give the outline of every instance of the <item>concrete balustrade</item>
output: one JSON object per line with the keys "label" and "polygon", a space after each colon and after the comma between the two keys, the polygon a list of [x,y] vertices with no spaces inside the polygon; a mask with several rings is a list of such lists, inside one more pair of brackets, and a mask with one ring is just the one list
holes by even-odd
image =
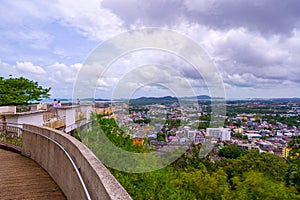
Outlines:
{"label": "concrete balustrade", "polygon": [[43,113],[46,111],[28,111],[30,112],[17,113],[5,114],[6,121],[7,123],[24,124],[29,123],[35,125],[43,125],[44,121],[43,120]]}
{"label": "concrete balustrade", "polygon": [[15,114],[16,112],[16,106],[1,106],[0,109],[0,113],[10,113]]}
{"label": "concrete balustrade", "polygon": [[[79,106],[78,105],[64,106],[57,108],[57,113],[52,109],[47,109],[47,104],[35,104],[30,106],[30,111],[26,112],[16,113],[16,106],[0,106],[0,121],[4,121],[8,123],[27,124],[31,124],[39,126],[44,126],[57,129],[63,129],[65,133],[69,133],[74,130],[88,123],[90,120],[91,113],[94,111],[93,104],[83,104]],[[54,115],[57,114],[58,116]]]}
{"label": "concrete balustrade", "polygon": [[[57,131],[49,128],[23,124],[24,131],[23,132],[22,154],[29,157],[37,162],[42,167],[45,169],[58,185],[64,193],[68,199],[87,199],[78,177],[73,167],[64,152],[53,142],[41,136],[45,135],[59,143],[69,154],[74,161],[80,172],[86,186],[92,199],[123,199],[121,200],[132,199],[126,191],[94,154],[83,144],[71,136],[60,131]],[[35,132],[42,135],[31,133]]]}

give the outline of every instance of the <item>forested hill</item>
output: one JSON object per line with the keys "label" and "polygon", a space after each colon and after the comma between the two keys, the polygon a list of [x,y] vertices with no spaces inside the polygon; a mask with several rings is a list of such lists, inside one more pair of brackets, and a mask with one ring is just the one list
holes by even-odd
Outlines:
{"label": "forested hill", "polygon": [[[265,199],[283,199],[285,200],[300,199],[300,158],[296,157],[286,160],[270,153],[259,153],[255,150],[245,151],[236,146],[226,146],[217,153],[213,151],[205,158],[199,158],[198,154],[201,146],[194,146],[192,151],[187,152],[170,165],[162,169],[156,171],[145,173],[127,173],[120,171],[109,169],[112,173],[134,199],[151,199],[155,200],[162,199],[236,199],[240,200]],[[139,152],[147,152],[148,150],[146,146],[133,145],[131,138],[124,134],[122,132],[112,118],[105,118],[98,115],[98,121],[105,135],[116,145],[128,151]],[[83,142],[94,152],[100,152],[102,147],[98,145],[99,141],[92,137],[99,137],[99,133],[90,130],[81,135]],[[296,147],[291,153],[295,155],[300,152]],[[296,140],[300,143],[300,137]]]}

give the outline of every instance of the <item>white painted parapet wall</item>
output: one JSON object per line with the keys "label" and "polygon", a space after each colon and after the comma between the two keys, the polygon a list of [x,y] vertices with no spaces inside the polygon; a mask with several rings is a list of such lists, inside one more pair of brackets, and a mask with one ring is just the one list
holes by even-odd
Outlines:
{"label": "white painted parapet wall", "polygon": [[25,112],[19,113],[15,113],[15,108],[17,107],[9,106],[0,107],[3,111],[0,115],[4,116],[6,123],[27,124],[31,124],[39,126],[49,126],[49,123],[53,123],[56,121],[60,121],[64,127],[64,131],[68,133],[73,130],[89,122],[90,120],[90,116],[94,109],[92,104],[85,104],[78,106],[79,105],[68,106],[64,106],[57,108],[57,112],[58,116],[46,122],[44,115],[49,114],[53,115],[55,111],[51,110],[46,110],[38,109],[39,107],[44,106],[45,109],[47,106],[37,104],[36,106],[32,105],[32,111]]}
{"label": "white painted parapet wall", "polygon": [[12,113],[12,114],[16,113],[16,106],[1,106],[0,109],[0,113]]}
{"label": "white painted parapet wall", "polygon": [[5,114],[6,121],[7,123],[24,124],[26,123],[36,125],[43,125],[44,121],[43,120],[43,113],[46,111],[28,111],[30,112],[16,113]]}
{"label": "white painted parapet wall", "polygon": [[58,185],[64,193],[68,199],[76,200],[76,199],[80,200],[87,199],[79,179],[70,161],[64,152],[55,142],[59,143],[70,156],[77,167],[85,184],[91,199],[109,199],[116,200],[114,199],[126,200],[131,198],[127,192],[107,169],[91,151],[83,144],[73,137],[60,131],[54,130],[49,128],[23,124],[23,133],[22,137],[23,141],[22,146],[22,154],[29,157],[37,162],[40,166],[44,168]]}

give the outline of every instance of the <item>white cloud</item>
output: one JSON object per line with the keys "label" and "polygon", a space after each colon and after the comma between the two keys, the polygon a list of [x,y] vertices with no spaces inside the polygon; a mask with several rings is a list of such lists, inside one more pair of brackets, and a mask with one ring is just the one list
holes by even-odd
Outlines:
{"label": "white cloud", "polygon": [[93,0],[88,2],[88,3],[84,0],[79,0],[75,3],[71,0],[64,0],[59,2],[52,6],[55,11],[59,15],[59,19],[62,25],[68,26],[76,28],[79,32],[88,38],[94,40],[104,40],[109,38],[113,35],[123,32],[122,24],[123,24],[122,20],[110,11],[101,7],[101,0]]}
{"label": "white cloud", "polygon": [[15,41],[20,43],[24,43],[24,41],[31,47],[35,48],[36,49],[46,49],[49,47],[48,46],[52,40],[53,39],[52,36],[45,32],[40,30],[33,30],[27,29],[29,30],[9,30],[1,31],[2,37],[9,41]]}
{"label": "white cloud", "polygon": [[184,3],[184,4],[188,10],[192,11],[196,11],[202,13],[216,13],[216,5],[217,1],[215,0],[185,0]]}
{"label": "white cloud", "polygon": [[17,62],[16,65],[17,70],[20,72],[36,74],[46,74],[46,72],[43,68],[39,66],[35,66],[33,63],[29,62]]}
{"label": "white cloud", "polygon": [[55,78],[58,82],[65,83],[69,83],[73,84],[76,80],[76,77],[79,70],[82,64],[78,63],[70,65],[68,65],[61,63],[54,63],[54,64],[47,67],[47,70],[51,77]]}
{"label": "white cloud", "polygon": [[75,70],[78,71],[80,70],[83,65],[80,63],[76,63],[70,66],[70,67]]}
{"label": "white cloud", "polygon": [[1,1],[0,9],[0,13],[1,23],[4,25],[19,25],[21,24],[26,26],[29,23],[36,19],[43,20],[44,20],[49,16],[45,13],[47,13],[48,9],[46,9],[45,4],[44,4],[40,1],[42,3],[37,3],[37,1],[32,1],[28,0],[18,1],[2,0],[4,1]]}
{"label": "white cloud", "polygon": [[[154,90],[156,95],[160,94],[162,96],[170,95],[172,93],[178,96],[190,96],[193,94],[189,80],[176,71],[172,66],[154,65],[145,65],[143,66],[135,67],[128,71],[124,74],[116,78],[112,78],[111,76],[106,76],[98,81],[101,87],[105,86],[112,87],[112,92],[115,98],[128,97],[136,91],[136,90],[143,91],[145,95],[153,95],[152,93]],[[112,82],[111,80],[109,85],[107,81],[111,79],[115,81]]]}
{"label": "white cloud", "polygon": [[242,27],[225,31],[215,30],[196,24],[191,24],[187,22],[184,22],[176,27],[180,29],[198,42],[208,53],[222,73],[225,80],[230,84],[250,87],[266,87],[272,90],[276,90],[284,80],[290,80],[294,82],[300,82],[299,74],[300,70],[299,64],[300,60],[298,54],[300,47],[299,32],[295,30],[292,35],[288,37],[277,35],[266,37],[257,32],[252,32]]}
{"label": "white cloud", "polygon": [[[108,9],[104,9],[101,5],[102,0],[91,0],[87,2],[84,0],[78,0],[75,2],[71,0],[41,1],[31,1],[25,0],[23,1],[4,1],[0,7],[1,14],[0,17],[1,22],[10,26],[20,26],[29,27],[34,26],[35,29],[40,29],[39,31],[30,33],[28,35],[21,33],[16,34],[23,38],[32,39],[34,38],[39,40],[46,37],[45,33],[42,33],[40,28],[44,24],[51,22],[58,22],[63,26],[74,28],[76,31],[89,39],[99,41],[107,39],[116,34],[125,31],[122,27],[123,23],[122,20]],[[40,23],[40,26],[36,25]]]}
{"label": "white cloud", "polygon": [[[300,44],[298,3],[286,1],[276,1],[278,5],[271,1],[237,2],[230,0],[222,1],[206,0],[163,1],[154,3],[134,0],[123,2],[117,1],[93,0],[89,1],[81,0],[76,1],[66,0],[44,1],[32,0],[16,1],[2,0],[0,7],[0,33],[2,37],[0,48],[1,58],[10,64],[1,63],[0,68],[0,76],[7,76],[11,74],[15,76],[24,76],[51,86],[55,95],[63,95],[67,87],[72,91],[73,84],[77,77],[77,72],[83,68],[78,57],[70,56],[70,48],[76,52],[72,55],[82,55],[82,49],[80,45],[86,41],[96,45],[93,41],[102,41],[133,27],[137,28],[151,26],[163,27],[174,29],[192,38],[205,49],[222,73],[226,86],[242,90],[246,88],[258,91],[257,95],[262,94],[260,89],[267,89],[275,91],[282,85],[290,88],[300,82],[300,56],[299,58]],[[122,75],[129,72],[137,66],[148,64],[162,64],[171,67],[182,75],[197,88],[205,87],[200,77],[183,61],[160,52],[155,53],[149,51],[120,58],[121,62],[111,66],[107,73],[109,78],[103,79],[99,86],[106,90],[118,81]],[[57,34],[68,35],[59,39],[74,44],[68,49],[64,43],[57,40],[53,27],[57,28]],[[86,75],[87,84],[93,79],[97,79],[96,72],[91,69]],[[68,38],[70,31],[84,41],[78,45],[72,37]],[[166,82],[171,80],[166,75],[164,79],[160,73],[153,80],[160,78]],[[146,76],[151,78],[151,73],[145,71],[140,77]],[[282,12],[278,13],[273,11],[282,6]],[[275,9],[266,9],[273,5]],[[91,51],[86,47],[85,51]],[[73,47],[77,45],[78,49]]]}
{"label": "white cloud", "polygon": [[16,65],[10,65],[6,63],[0,63],[0,76],[7,78],[11,75],[14,77],[24,77],[28,79],[36,81],[44,87],[50,87],[52,88],[51,92],[53,96],[60,97],[72,97],[72,91],[73,85],[76,80],[77,74],[82,64],[78,63],[68,65],[61,63],[55,63],[49,66],[38,66],[30,62],[17,62]]}
{"label": "white cloud", "polygon": [[9,77],[7,76],[15,74],[16,68],[15,66],[12,66],[7,63],[5,63],[0,61],[0,77]]}

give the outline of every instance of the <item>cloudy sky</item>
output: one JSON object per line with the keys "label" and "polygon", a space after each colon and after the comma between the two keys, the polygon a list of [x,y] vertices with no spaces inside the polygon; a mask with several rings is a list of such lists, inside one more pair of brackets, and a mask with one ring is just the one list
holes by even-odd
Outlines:
{"label": "cloudy sky", "polygon": [[[0,6],[0,76],[7,77],[11,74],[14,78],[21,76],[38,81],[41,85],[52,88],[51,93],[53,97],[72,97],[73,85],[77,78],[78,73],[91,53],[103,42],[126,31],[149,27],[154,27],[174,30],[196,41],[199,45],[211,58],[222,77],[226,96],[230,98],[273,97],[300,97],[300,1],[292,0],[182,0],[88,0],[60,0],[47,1],[29,0],[2,0]],[[135,96],[155,96],[172,94],[171,90],[165,87],[165,81],[169,83],[175,81],[179,88],[182,81],[178,81],[180,77],[185,79],[194,89],[197,94],[209,94],[204,81],[187,62],[171,54],[163,52],[141,50],[129,53],[121,57],[112,64],[105,77],[98,81],[96,97],[111,98],[113,88],[117,85],[121,77],[130,77],[129,73],[131,68],[144,65],[157,64],[169,67],[175,73],[169,73],[154,66],[150,66],[148,71],[130,71],[141,79],[147,75],[159,78],[160,84],[137,85]]]}

